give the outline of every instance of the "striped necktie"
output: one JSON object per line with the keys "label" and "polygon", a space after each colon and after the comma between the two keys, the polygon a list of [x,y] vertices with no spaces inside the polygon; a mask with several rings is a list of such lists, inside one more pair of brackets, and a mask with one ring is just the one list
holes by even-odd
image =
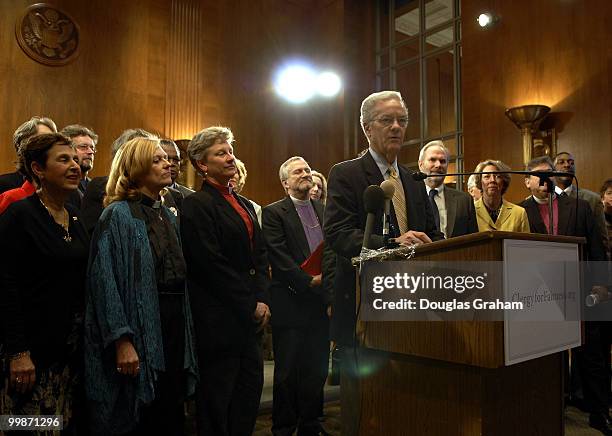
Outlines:
{"label": "striped necktie", "polygon": [[393,167],[389,167],[388,174],[390,175],[389,179],[393,184],[395,188],[394,194],[392,200],[396,218],[398,223],[400,234],[403,234],[408,231],[407,214],[407,208],[403,186],[400,177]]}

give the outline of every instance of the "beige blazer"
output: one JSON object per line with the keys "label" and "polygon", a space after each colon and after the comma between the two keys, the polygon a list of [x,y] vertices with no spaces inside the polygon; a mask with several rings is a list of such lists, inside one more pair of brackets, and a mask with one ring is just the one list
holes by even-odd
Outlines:
{"label": "beige blazer", "polygon": [[495,223],[494,224],[481,198],[474,205],[476,210],[476,214],[479,231],[486,231],[493,230],[515,232],[521,232],[530,233],[529,221],[525,209],[515,204],[506,201],[502,199],[502,204],[501,211]]}

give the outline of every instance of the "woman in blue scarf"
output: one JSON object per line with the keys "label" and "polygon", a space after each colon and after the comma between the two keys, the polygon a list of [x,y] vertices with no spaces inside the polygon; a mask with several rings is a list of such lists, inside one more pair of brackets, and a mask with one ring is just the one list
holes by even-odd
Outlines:
{"label": "woman in blue scarf", "polygon": [[92,432],[98,434],[152,434],[183,435],[184,399],[194,391],[197,373],[193,347],[191,310],[185,288],[185,264],[182,254],[175,215],[161,203],[161,192],[171,183],[170,164],[157,139],[137,138],[124,144],[114,158],[106,189],[105,208],[94,232],[89,266],[85,324],[85,356],[86,391],[92,412]]}

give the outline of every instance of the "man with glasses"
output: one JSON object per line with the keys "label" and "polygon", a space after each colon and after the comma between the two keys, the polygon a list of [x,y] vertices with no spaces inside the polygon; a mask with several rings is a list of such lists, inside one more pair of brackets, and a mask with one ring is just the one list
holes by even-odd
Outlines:
{"label": "man with glasses", "polygon": [[[80,199],[82,199],[89,183],[91,179],[87,175],[93,168],[95,155],[97,150],[96,146],[98,142],[98,135],[92,129],[76,124],[66,126],[62,129],[61,133],[70,138],[76,149],[79,164],[81,171],[81,180],[79,184],[78,191]],[[80,207],[80,200],[77,206]]]}
{"label": "man with glasses", "polygon": [[[369,95],[361,104],[361,125],[369,144],[369,149],[358,158],[336,164],[331,170],[328,183],[328,196],[324,222],[325,241],[337,255],[337,263],[335,287],[335,301],[332,319],[332,336],[342,346],[353,346],[355,320],[355,273],[349,259],[359,255],[362,247],[367,214],[364,208],[363,194],[368,185],[379,185],[385,180],[391,180],[395,187],[395,192],[392,200],[390,221],[392,225],[391,235],[397,243],[406,245],[428,243],[445,237],[436,227],[432,210],[423,182],[415,182],[410,171],[399,164],[397,158],[403,142],[408,122],[408,113],[400,92],[384,91]],[[377,249],[383,246],[382,225],[382,210],[377,214],[370,245]]]}

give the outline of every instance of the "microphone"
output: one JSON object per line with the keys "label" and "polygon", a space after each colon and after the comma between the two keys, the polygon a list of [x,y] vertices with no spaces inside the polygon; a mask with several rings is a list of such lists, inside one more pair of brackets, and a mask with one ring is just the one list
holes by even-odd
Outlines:
{"label": "microphone", "polygon": [[430,176],[420,171],[416,171],[418,172],[414,172],[412,175],[413,180],[418,181],[422,181],[429,177]]}
{"label": "microphone", "polygon": [[383,226],[383,237],[385,244],[387,243],[389,236],[390,212],[391,206],[391,201],[393,197],[395,190],[395,185],[390,180],[386,180],[381,183],[380,187],[384,194],[384,203]]}
{"label": "microphone", "polygon": [[365,248],[369,249],[373,248],[371,242],[371,236],[373,231],[376,214],[384,207],[385,195],[382,188],[377,185],[369,185],[364,191],[363,196],[364,208],[367,214],[363,240],[362,249]]}
{"label": "microphone", "polygon": [[606,288],[601,286],[597,286],[592,290],[590,294],[586,296],[585,301],[585,305],[588,307],[592,307],[604,302],[611,301],[612,299],[612,292],[609,292]]}

